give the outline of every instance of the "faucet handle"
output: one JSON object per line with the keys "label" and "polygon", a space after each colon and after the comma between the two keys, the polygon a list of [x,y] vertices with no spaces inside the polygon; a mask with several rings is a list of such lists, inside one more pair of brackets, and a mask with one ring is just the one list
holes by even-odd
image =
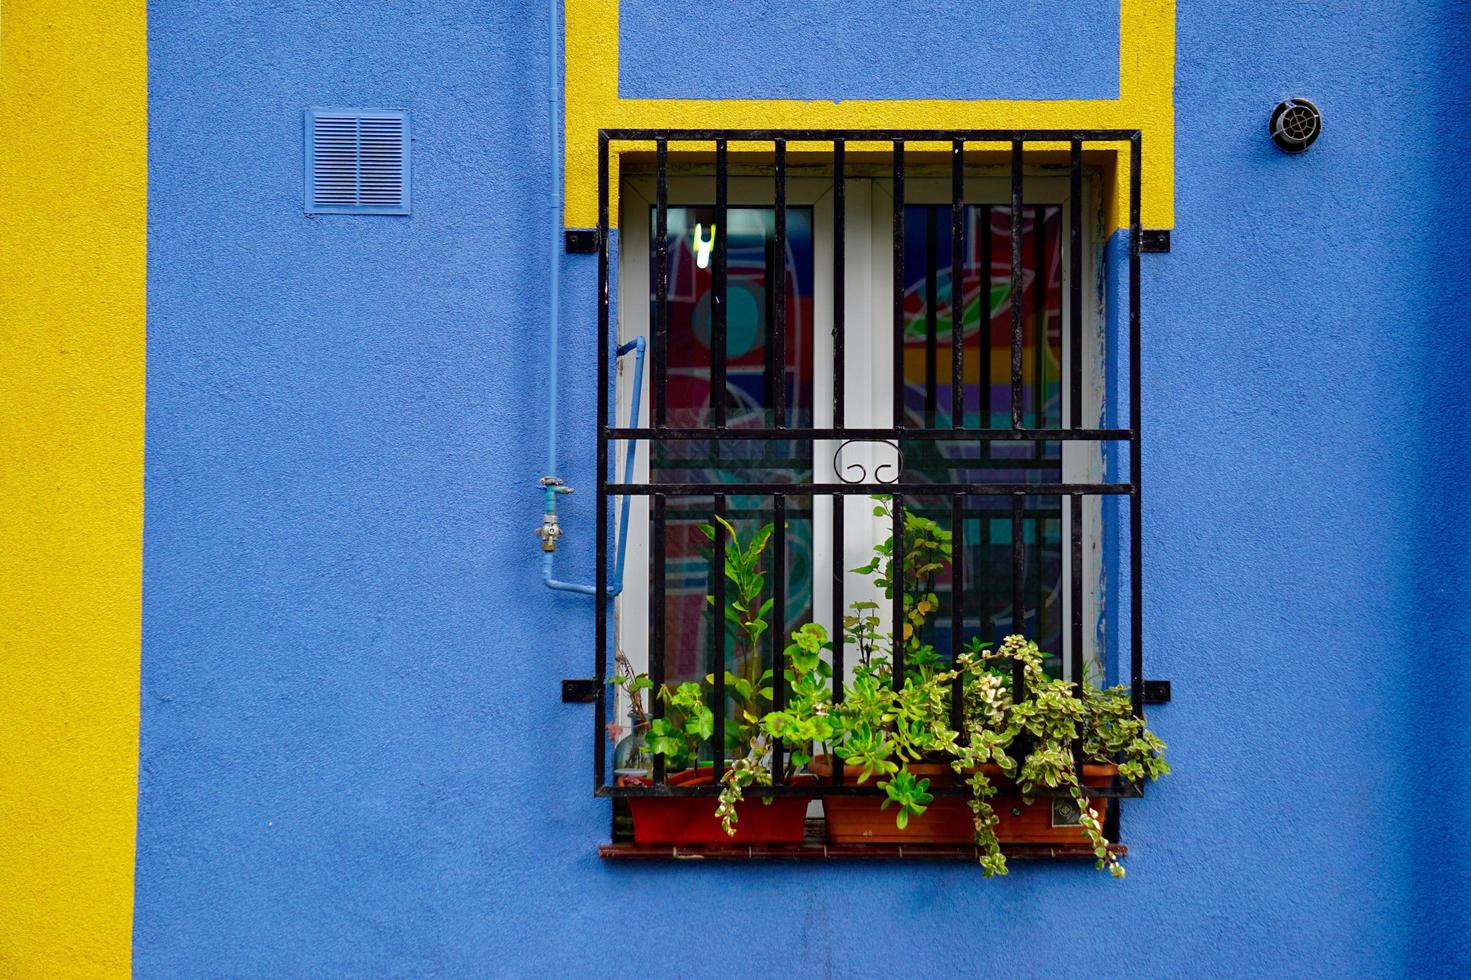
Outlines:
{"label": "faucet handle", "polygon": [[542,542],[542,551],[547,552],[554,552],[556,548],[556,543],[563,533],[555,515],[547,512],[544,516],[543,524],[535,530],[535,534]]}

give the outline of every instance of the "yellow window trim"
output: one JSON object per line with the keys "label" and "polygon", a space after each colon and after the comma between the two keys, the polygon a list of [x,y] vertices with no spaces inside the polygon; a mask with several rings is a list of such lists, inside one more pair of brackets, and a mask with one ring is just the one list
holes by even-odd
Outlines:
{"label": "yellow window trim", "polygon": [[[1134,129],[1142,131],[1142,221],[1147,228],[1173,227],[1173,169],[1175,0],[1120,0],[1120,98],[1108,100],[856,100],[852,101],[623,99],[618,95],[619,0],[566,0],[565,68],[565,225],[589,228],[597,223],[597,134],[600,129]],[[1129,156],[1122,145],[1111,168],[1115,192],[1108,194],[1110,230],[1127,224],[1127,195],[1116,190],[1129,186]],[[649,147],[620,143],[611,148],[609,193],[616,198],[621,155],[648,151]],[[610,201],[610,221],[616,225],[617,199]]]}

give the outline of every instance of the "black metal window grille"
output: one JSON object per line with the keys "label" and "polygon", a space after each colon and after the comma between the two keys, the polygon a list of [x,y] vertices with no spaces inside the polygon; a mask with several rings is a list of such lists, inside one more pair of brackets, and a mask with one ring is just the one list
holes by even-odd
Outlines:
{"label": "black metal window grille", "polygon": [[[605,130],[599,133],[597,537],[594,790],[597,796],[715,796],[724,770],[724,670],[713,670],[713,784],[671,785],[657,757],[651,785],[614,785],[607,778],[610,508],[616,497],[642,499],[650,517],[649,674],[657,689],[664,678],[665,531],[672,502],[708,499],[710,516],[729,516],[732,498],[769,497],[775,526],[770,590],[777,609],[785,609],[784,521],[791,498],[833,497],[834,562],[842,557],[844,496],[891,495],[894,541],[902,544],[905,497],[946,498],[960,563],[968,497],[997,497],[1010,521],[1012,610],[1025,609],[1024,534],[1028,496],[1065,498],[1070,515],[1070,675],[1077,686],[1084,676],[1082,504],[1087,497],[1126,497],[1130,581],[1128,675],[1135,715],[1143,718],[1140,377],[1141,134],[1138,130],[1032,131],[775,131]],[[727,234],[712,235],[712,303],[709,316],[710,348],[710,426],[670,426],[667,407],[669,274],[667,238],[669,146],[714,146],[714,227],[724,229],[730,216],[730,145],[773,148],[774,252],[783,256],[787,224],[787,145],[829,145],[833,190],[832,426],[822,428],[789,426],[783,396],[770,401],[765,427],[727,427]],[[924,354],[927,393],[920,427],[906,425],[904,358],[905,144],[949,144],[951,164],[951,283],[961,281],[966,144],[1009,144],[1010,216],[1026,214],[1024,166],[1027,144],[1065,145],[1071,202],[1066,229],[1070,247],[1067,281],[1070,404],[1067,418],[1052,426],[1024,404],[1023,307],[1011,303],[1009,426],[968,426],[962,401],[964,360],[961,331],[952,328],[945,358],[929,331]],[[901,460],[892,481],[865,472],[857,482],[775,481],[728,482],[696,479],[683,469],[671,480],[652,467],[648,481],[614,483],[609,480],[609,453],[624,440],[643,441],[652,448],[696,441],[714,447],[760,443],[810,447],[819,442],[878,442],[919,445],[965,441],[982,445],[1078,441],[1127,445],[1128,482],[911,482]],[[888,429],[845,425],[845,156],[849,143],[891,146],[893,200],[893,425]],[[1128,427],[1088,428],[1083,425],[1082,370],[1083,279],[1081,206],[1086,146],[1128,147]],[[611,332],[609,217],[610,147],[619,142],[655,145],[656,198],[653,208],[652,422],[644,427],[619,428],[610,424]],[[768,313],[772,333],[767,363],[783,358],[786,276],[771,279],[778,294]],[[785,752],[777,743],[772,761],[773,785],[748,788],[749,796],[814,794],[814,787],[784,784]],[[1010,220],[1010,295],[1023,292],[1023,221]],[[725,539],[714,537],[709,582],[716,610],[725,608]],[[846,784],[839,765],[816,796],[879,794],[875,786]],[[841,699],[846,641],[839,625],[832,634],[834,697]],[[1117,780],[1113,785],[1090,790],[1090,795],[1115,798],[1141,796],[1143,787]],[[950,658],[961,653],[963,603],[951,604]],[[935,396],[937,376],[948,359],[952,403],[943,414]],[[840,568],[834,576],[831,616],[840,625],[846,610]],[[725,631],[713,630],[716,664],[727,656]],[[894,644],[894,677],[904,677],[903,646]],[[902,590],[895,590],[893,622],[903,621]],[[773,689],[773,708],[782,709],[783,684]],[[935,793],[962,794],[965,786],[939,786]],[[664,714],[660,700],[652,699],[652,717]],[[1110,823],[1116,823],[1119,807],[1110,807]],[[1023,684],[1018,664],[1013,684]]]}

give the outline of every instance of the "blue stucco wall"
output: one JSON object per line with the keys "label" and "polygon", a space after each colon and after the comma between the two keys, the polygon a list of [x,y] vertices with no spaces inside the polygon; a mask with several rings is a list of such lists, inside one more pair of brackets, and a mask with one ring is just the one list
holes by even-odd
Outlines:
{"label": "blue stucco wall", "polygon": [[[142,729],[134,964],[140,977],[239,975],[735,976],[800,975],[1389,976],[1449,976],[1469,970],[1466,844],[1470,517],[1459,474],[1471,456],[1462,262],[1471,244],[1464,161],[1471,14],[1451,0],[1352,4],[1335,16],[1288,0],[1181,5],[1178,33],[1176,250],[1145,262],[1146,630],[1151,675],[1173,679],[1177,700],[1152,714],[1178,773],[1127,810],[1130,878],[1119,884],[1082,866],[1030,865],[989,883],[968,866],[608,866],[594,855],[607,832],[607,804],[590,797],[589,709],[559,703],[559,679],[589,673],[591,603],[542,588],[534,539],[544,434],[545,12],[539,3],[366,5],[316,0],[288,9],[245,3],[155,3],[150,12],[149,332]],[[415,214],[409,219],[302,216],[300,111],[311,104],[398,106],[414,113]],[[564,574],[590,575],[594,264],[565,259],[564,474],[580,490],[565,507]],[[1326,135],[1304,158],[1281,156],[1264,135],[1269,106],[1290,93],[1314,97],[1326,112]]]}
{"label": "blue stucco wall", "polygon": [[622,0],[620,7],[619,92],[624,98],[814,99],[1113,99],[1119,91],[1119,0],[1023,0],[1019,2],[961,3],[945,0],[718,0]]}

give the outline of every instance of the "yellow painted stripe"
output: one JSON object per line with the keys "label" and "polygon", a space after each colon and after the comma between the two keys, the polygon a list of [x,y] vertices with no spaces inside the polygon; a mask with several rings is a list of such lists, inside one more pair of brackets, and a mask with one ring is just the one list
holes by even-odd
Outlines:
{"label": "yellow painted stripe", "polygon": [[[618,96],[618,0],[566,0],[566,225],[578,228],[597,224],[597,133],[600,128],[704,128],[757,129],[793,128],[914,129],[1140,129],[1143,134],[1143,222],[1146,227],[1167,228],[1173,226],[1173,96],[1175,49],[1175,0],[1120,0],[1120,98],[1109,100],[851,100],[842,102],[782,100],[628,100]],[[1128,187],[1128,153],[1125,147],[1114,171],[1116,185],[1108,203],[1111,228],[1127,223],[1127,196],[1116,189]],[[617,195],[618,158],[610,159],[610,192]],[[609,221],[617,224],[616,200]]]}
{"label": "yellow painted stripe", "polygon": [[145,3],[141,0],[28,0],[6,3],[0,25],[0,374],[0,720],[0,976],[125,976],[130,971],[139,706],[144,411],[147,104]]}

